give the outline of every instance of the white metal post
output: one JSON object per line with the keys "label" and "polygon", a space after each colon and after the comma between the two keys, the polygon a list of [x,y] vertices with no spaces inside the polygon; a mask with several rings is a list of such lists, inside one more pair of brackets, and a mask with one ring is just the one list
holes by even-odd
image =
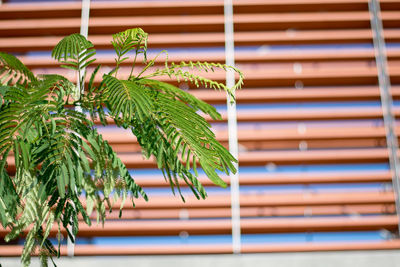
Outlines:
{"label": "white metal post", "polygon": [[[89,19],[90,13],[90,0],[82,0],[81,17],[81,21],[80,34],[87,38],[88,36]],[[78,80],[77,85],[79,92],[77,92],[79,97],[81,93],[83,93],[80,89],[82,86],[83,89],[83,84],[81,85],[80,82],[80,76],[81,78],[85,70],[83,68],[78,75]],[[78,110],[80,110],[80,107],[78,107]],[[84,83],[84,81],[81,82]]]}
{"label": "white metal post", "polygon": [[[87,39],[88,35],[89,18],[90,8],[90,0],[82,0],[81,15],[81,21],[80,34],[86,37]],[[83,83],[84,85],[84,81],[83,80],[81,85],[80,82],[80,78],[83,74],[85,70],[81,70],[77,75],[77,90],[76,95],[79,97],[83,92],[83,88],[81,92],[80,87],[84,88]],[[74,250],[75,246],[71,239],[68,236],[67,243],[67,255],[71,257],[75,256],[74,255]],[[81,107],[79,106],[78,106],[74,109],[77,111],[82,111]],[[70,225],[69,230],[72,234],[72,229]]]}
{"label": "white metal post", "polygon": [[[230,176],[231,202],[231,211],[232,233],[232,247],[233,253],[238,254],[241,252],[241,237],[240,214],[239,187],[239,164],[234,164],[237,171],[235,174],[231,173]],[[232,0],[224,0],[225,35],[225,50],[226,64],[230,66],[235,66],[234,49],[233,20],[233,9]],[[228,131],[229,133],[229,152],[238,160],[238,148],[237,127],[236,104],[235,102],[231,102],[231,98],[229,94],[227,94]],[[226,74],[226,84],[228,88],[232,88],[235,84],[235,78],[233,70],[228,70]]]}
{"label": "white metal post", "polygon": [[[395,195],[396,211],[400,222],[400,162],[397,154],[398,150],[398,140],[395,129],[396,122],[393,110],[393,99],[392,99],[390,79],[387,69],[387,61],[385,40],[383,34],[383,27],[381,17],[380,6],[378,0],[368,0],[371,23],[371,27],[373,34],[373,41],[375,54],[376,64],[378,72],[378,80],[379,84],[384,123],[386,134],[387,147],[389,152],[389,160],[392,177],[393,190]],[[398,229],[400,233],[400,224],[398,224]]]}
{"label": "white metal post", "polygon": [[80,34],[86,37],[87,39],[88,35],[89,20],[90,8],[90,0],[82,0],[82,6],[81,21]]}

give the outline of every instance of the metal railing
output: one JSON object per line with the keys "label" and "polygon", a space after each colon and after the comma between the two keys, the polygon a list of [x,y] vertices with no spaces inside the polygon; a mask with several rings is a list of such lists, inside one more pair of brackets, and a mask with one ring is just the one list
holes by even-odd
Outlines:
{"label": "metal railing", "polygon": [[[391,91],[390,77],[388,73],[388,68],[386,52],[386,48],[381,17],[380,5],[378,0],[369,0],[368,4],[369,8],[371,23],[371,27],[373,34],[373,40],[376,64],[378,73],[378,79],[380,91],[383,116],[386,135],[387,149],[388,147],[390,168],[392,175],[392,180],[395,197],[397,215],[400,220],[400,201],[399,197],[400,187],[399,181],[400,175],[400,162],[398,156],[398,139],[395,131],[396,125],[395,116],[393,110],[393,101]],[[399,225],[399,233],[400,231],[400,223]]]}

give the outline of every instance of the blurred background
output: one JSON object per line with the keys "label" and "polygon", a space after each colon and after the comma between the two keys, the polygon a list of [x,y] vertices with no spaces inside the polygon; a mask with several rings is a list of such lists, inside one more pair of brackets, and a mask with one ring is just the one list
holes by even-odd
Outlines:
{"label": "blurred background", "polygon": [[[118,209],[110,214],[104,226],[85,227],[83,220],[74,250],[63,238],[63,254],[75,257],[64,262],[84,266],[129,263],[131,258],[86,258],[82,256],[176,255],[200,254],[205,256],[141,257],[131,261],[139,266],[188,264],[246,266],[318,266],[362,266],[400,266],[399,220],[396,211],[396,186],[392,185],[392,172],[389,162],[391,147],[387,148],[385,125],[391,124],[395,132],[400,129],[395,120],[384,121],[377,73],[390,76],[394,116],[400,115],[400,0],[379,0],[381,11],[377,16],[383,23],[383,29],[371,27],[371,18],[368,0],[233,0],[234,41],[236,66],[245,74],[245,85],[237,94],[237,113],[239,161],[240,236],[239,249],[232,249],[231,189],[216,187],[199,172],[209,196],[206,200],[196,200],[189,190],[183,189],[186,202],[175,196],[152,161],[143,161],[137,141],[131,134],[113,126],[98,127],[131,169],[134,178],[146,191],[150,199],[147,203],[141,199],[136,202],[136,209],[126,204],[122,219],[118,219]],[[115,63],[111,45],[111,34],[130,28],[140,27],[149,34],[149,59],[165,48],[170,62],[191,61],[225,62],[224,0],[162,1],[94,1],[90,2],[89,37],[97,50],[98,63],[104,72],[109,72]],[[64,36],[81,31],[82,1],[34,1],[2,0],[0,7],[0,51],[13,53],[36,73],[58,73],[74,79],[75,74],[59,67],[50,56],[52,47]],[[181,82],[176,85],[215,106],[223,116],[223,121],[210,121],[219,140],[228,148],[226,94]],[[385,36],[388,72],[380,72],[375,55],[378,48],[373,42],[374,30]],[[6,231],[0,228],[0,257],[15,257],[20,255],[24,239],[7,244],[3,241]],[[224,83],[226,74],[218,71],[204,75]],[[18,258],[1,258],[4,267],[18,262]],[[122,75],[129,73],[130,67],[127,60],[121,71]],[[155,62],[162,64],[165,56]]]}

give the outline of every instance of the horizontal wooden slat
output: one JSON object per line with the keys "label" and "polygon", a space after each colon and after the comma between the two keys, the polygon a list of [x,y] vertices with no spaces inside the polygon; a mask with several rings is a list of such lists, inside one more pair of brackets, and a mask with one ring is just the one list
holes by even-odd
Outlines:
{"label": "horizontal wooden slat", "polygon": [[[318,121],[341,120],[382,120],[382,112],[380,108],[371,107],[367,108],[364,107],[356,108],[342,109],[337,108],[331,109],[323,108],[291,109],[271,109],[266,112],[257,112],[257,110],[247,111],[239,111],[237,114],[237,118],[238,122],[276,122],[299,121]],[[222,113],[222,120],[212,120],[210,117],[206,116],[207,121],[214,123],[224,123],[227,121],[227,117],[225,113]],[[395,108],[394,113],[396,117],[400,116],[400,110],[396,109]],[[114,121],[110,119],[108,123],[113,125]],[[100,124],[99,120],[94,122]]]}
{"label": "horizontal wooden slat", "polygon": [[[327,128],[306,128],[303,133],[296,128],[280,129],[266,129],[238,130],[238,140],[242,147],[247,150],[282,149],[298,149],[301,142],[306,144],[308,149],[319,148],[329,148],[386,147],[386,142],[385,129],[382,127],[351,127],[353,128],[341,127],[338,128],[331,127]],[[141,148],[137,142],[136,138],[131,133],[124,131],[107,131],[102,133],[104,138],[110,143],[116,152],[140,152]],[[217,140],[221,142],[226,147],[228,140],[228,135],[227,131],[216,131]],[[400,133],[400,127],[397,131]]]}
{"label": "horizontal wooden slat", "polygon": [[[256,110],[250,111],[239,111],[237,115],[238,122],[275,122],[298,121],[318,121],[341,120],[382,120],[382,112],[380,108],[370,107],[361,107],[357,108],[341,109],[337,108],[333,109],[321,108],[293,109],[271,109],[266,112],[257,112]],[[226,122],[227,118],[225,113],[222,113],[222,120],[211,120],[211,118],[207,117],[206,118],[209,122],[218,123]],[[400,110],[396,109],[395,108],[394,113],[396,116],[400,116]],[[113,120],[108,120],[108,123],[113,124]],[[100,123],[98,120],[96,123]]]}
{"label": "horizontal wooden slat", "polygon": [[[153,1],[150,3],[146,1],[136,1],[131,3],[122,1],[113,1],[111,4],[106,2],[95,2],[91,4],[90,14],[92,17],[103,16],[136,16],[153,15],[157,13],[161,15],[201,14],[219,14],[223,13],[223,2],[219,1],[191,1],[189,4],[182,1],[168,1],[168,3],[161,1]],[[4,4],[0,10],[0,17],[4,19],[21,18],[39,18],[44,17],[48,18],[69,17],[79,17],[81,12],[81,3],[73,3],[57,3],[50,5],[47,3]]]}
{"label": "horizontal wooden slat", "polygon": [[399,240],[390,240],[386,241],[374,241],[352,242],[345,243],[341,242],[335,242],[329,243],[328,242],[320,243],[316,242],[305,244],[277,245],[263,244],[243,245],[241,252],[245,253],[254,253],[277,252],[300,252],[323,251],[332,251],[355,250],[371,250],[394,249],[398,249],[400,242]]}
{"label": "horizontal wooden slat", "polygon": [[[264,165],[271,163],[282,165],[305,164],[319,164],[360,163],[380,163],[387,162],[388,158],[388,154],[386,149],[336,149],[332,150],[304,151],[270,151],[266,152],[262,151],[257,151],[242,153],[239,156],[239,160],[242,166],[257,166]],[[142,155],[138,154],[122,154],[118,155],[128,168],[155,168],[156,166],[155,162],[148,160],[143,160]],[[15,170],[14,162],[10,157],[8,160],[8,170],[11,171]]]}
{"label": "horizontal wooden slat", "polygon": [[[362,217],[358,216],[344,217],[298,218],[279,218],[267,219],[261,218],[245,219],[241,219],[241,230],[243,234],[266,233],[312,232],[349,231],[382,230],[380,229],[392,230],[396,229],[398,220],[396,215],[384,215],[379,216],[368,216]],[[179,235],[183,230],[191,235],[214,234],[231,234],[231,224],[230,220],[217,219],[205,220],[192,220],[170,220],[166,221],[138,220],[131,221],[127,223],[123,221],[108,221],[104,226],[98,225],[87,226],[84,222],[80,222],[78,237],[107,236],[142,236]],[[53,227],[50,232],[53,237],[58,231],[58,227]],[[7,231],[0,228],[0,236],[5,236]]]}
{"label": "horizontal wooden slat", "polygon": [[[243,130],[239,129],[238,134],[238,138],[239,142],[254,141],[287,141],[294,140],[298,141],[305,140],[330,140],[335,139],[339,140],[348,139],[359,139],[380,138],[385,137],[385,130],[383,126],[371,127],[364,127],[335,127],[323,128],[309,127],[302,130],[295,128],[273,129],[259,129]],[[136,138],[130,132],[118,130],[112,131],[107,131],[101,132],[104,138],[111,144],[126,144],[137,143]],[[216,138],[221,142],[228,142],[228,132],[220,130],[221,131],[216,131]],[[400,127],[396,128],[396,132],[400,133]]]}
{"label": "horizontal wooden slat", "polygon": [[[250,31],[283,30],[294,28],[298,30],[311,29],[323,29],[370,28],[370,22],[369,12],[366,10],[357,12],[284,13],[286,14],[275,13],[261,14],[236,14],[234,17],[235,31]],[[90,34],[105,34],[118,32],[130,28],[140,27],[149,33],[199,32],[223,32],[224,28],[224,18],[222,14],[220,15],[165,16],[159,17],[146,16],[128,17],[92,17],[89,22]],[[4,37],[7,36],[26,36],[65,35],[80,31],[80,17],[75,18],[58,18],[50,19],[46,18],[19,20],[0,20],[0,35]],[[385,27],[396,27],[400,26],[400,22],[398,19],[400,12],[394,11],[384,11],[381,16]]]}
{"label": "horizontal wooden slat", "polygon": [[[168,1],[168,3],[160,1],[153,1],[150,3],[143,1],[135,1],[135,3],[124,2],[102,3],[96,2],[91,4],[91,16],[128,16],[153,15],[158,12],[160,14],[205,14],[219,14],[223,13],[223,1],[191,1],[189,4],[181,1]],[[5,3],[0,10],[0,17],[4,19],[16,18],[67,17],[79,17],[81,5],[78,3],[66,3],[54,5],[25,3],[16,5]],[[306,7],[311,11],[319,10],[324,2],[318,1],[296,1],[292,2],[288,1],[254,2],[236,1],[235,4],[237,6],[235,12],[239,12],[248,9],[251,11],[258,8],[258,12],[273,11],[282,11],[282,7],[291,8],[298,6],[300,11]],[[367,4],[365,0],[361,1],[354,0],[350,1],[332,0],[327,2],[324,8],[328,8],[332,7],[339,10],[366,10]],[[265,8],[266,4],[269,9]]]}
{"label": "horizontal wooden slat", "polygon": [[[346,149],[353,148],[351,149],[372,148],[381,148],[386,147],[386,141],[384,137],[380,138],[370,139],[359,139],[361,140],[353,139],[345,139],[317,140],[313,139],[308,141],[303,140],[275,141],[243,141],[239,142],[241,151],[266,150],[289,150],[306,149],[310,150],[317,149]],[[117,143],[112,145],[113,150],[118,153],[136,153],[141,152],[141,147],[136,143],[125,144]],[[228,148],[228,141],[222,141],[221,143],[224,147]]]}
{"label": "horizontal wooden slat", "polygon": [[343,163],[347,164],[354,163],[370,163],[387,162],[388,156],[387,150],[382,148],[376,149],[342,149],[298,151],[260,151],[248,152],[239,154],[239,161],[242,166],[254,166],[265,165],[269,163],[273,163],[281,165],[304,164],[336,164]]}
{"label": "horizontal wooden slat", "polygon": [[[360,101],[380,101],[380,95],[379,88],[371,86],[354,86],[352,87],[310,87],[302,89],[294,89],[289,87],[279,88],[251,89],[247,88],[236,92],[236,97],[237,103],[271,103],[294,102],[309,102]],[[210,104],[221,104],[226,103],[226,94],[223,92],[210,92],[210,90],[191,90],[190,93]],[[391,86],[392,98],[396,99],[400,99],[400,86]]]}
{"label": "horizontal wooden slat", "polygon": [[[361,107],[363,108],[353,108],[345,109],[341,108],[329,109],[322,108],[308,109],[272,109],[267,112],[258,112],[254,111],[250,112],[246,111],[238,112],[237,118],[239,122],[262,122],[305,121],[334,120],[359,120],[382,119],[382,111],[378,108],[371,107],[367,108]],[[225,113],[222,113],[222,120],[214,121],[212,122],[226,122],[227,117]],[[395,110],[394,112],[396,116],[400,116],[400,110]]]}
{"label": "horizontal wooden slat", "polygon": [[[113,2],[112,4],[105,2],[94,2],[91,6],[91,16],[128,16],[153,15],[158,12],[159,15],[168,14],[178,15],[183,14],[219,14],[223,13],[223,1],[190,1],[190,3],[186,3],[182,1],[168,1],[168,3],[161,1],[152,1],[151,3],[144,1],[135,1],[134,3],[124,2]],[[235,13],[284,12],[291,12],[295,9],[297,12],[314,11],[347,11],[368,10],[368,0],[331,0],[327,1],[315,0],[307,0],[301,1],[295,0],[275,1],[261,1],[253,0],[251,1],[237,0],[234,2],[235,8]],[[46,4],[27,3],[21,4],[10,4],[4,3],[0,12],[2,19],[19,18],[64,17],[79,16],[81,5],[78,3],[67,3],[50,5]],[[383,10],[390,10],[397,9],[400,5],[398,1],[382,0],[381,2]]]}
{"label": "horizontal wooden slat", "polygon": [[[255,0],[247,1],[241,0],[243,1],[235,1],[235,12],[245,12],[243,13],[251,12],[255,13],[262,12],[289,12],[295,9],[297,12],[314,11],[334,10],[341,11],[345,11],[364,10],[368,9],[368,2],[365,0],[348,1],[342,0],[325,1],[315,0],[304,1],[292,0],[277,1],[275,0],[266,2],[262,0]],[[379,1],[383,7],[383,10],[394,10],[399,8],[400,4],[398,1],[386,0]]]}
{"label": "horizontal wooden slat", "polygon": [[[305,164],[338,164],[343,163],[347,164],[354,163],[383,163],[388,161],[388,151],[384,148],[369,148],[367,149],[340,149],[320,150],[298,151],[260,151],[244,152],[239,154],[239,161],[242,166],[257,166],[264,165],[271,163],[282,165]],[[157,164],[152,160],[145,160],[141,154],[124,153],[118,155],[128,168],[155,168]],[[15,171],[15,163],[12,157],[8,157],[7,161],[8,167],[8,171],[12,172]]]}
{"label": "horizontal wooden slat", "polygon": [[[274,193],[240,194],[240,201],[241,207],[257,207],[274,208],[282,206],[294,206],[299,207],[306,206],[339,205],[348,205],[387,204],[394,204],[394,194],[390,191],[375,192],[371,191],[360,192],[356,191],[350,191],[348,192],[331,192],[313,193],[309,192],[299,193]],[[179,196],[173,198],[171,195],[155,196],[151,196],[148,202],[141,198],[135,200],[135,208],[148,210],[155,209],[177,209],[210,208],[208,209],[219,208],[225,208],[230,207],[230,197],[228,193],[227,194],[211,195],[204,200],[199,200],[192,196],[186,197],[184,203]],[[118,201],[112,204],[113,209],[119,210],[121,203]],[[134,208],[130,203],[126,203],[125,209],[130,209]]]}
{"label": "horizontal wooden slat", "polygon": [[[315,231],[342,231],[365,230],[375,230],[386,229],[391,230],[396,229],[398,220],[396,215],[389,215],[385,216],[352,217],[334,218],[301,218],[279,219],[241,219],[241,229],[243,234],[250,233],[269,233]],[[79,236],[88,236],[103,235],[101,236],[116,235],[177,235],[184,230],[190,234],[216,234],[214,233],[229,234],[231,230],[230,220],[211,220],[207,221],[201,220],[181,221],[165,221],[161,222],[147,221],[134,221],[128,224],[124,222],[113,222],[109,221],[103,229],[101,226],[95,226],[89,227],[82,224],[80,228]]]}
{"label": "horizontal wooden slat", "polygon": [[[332,184],[355,183],[387,183],[391,182],[391,173],[388,171],[357,171],[345,172],[342,171],[338,172],[313,172],[275,173],[268,173],[240,174],[240,184],[244,186],[249,185],[284,185],[303,184],[305,185],[310,184]],[[148,187],[170,187],[169,183],[166,182],[163,177],[156,175],[134,175],[135,181],[141,186],[145,188]],[[205,186],[216,186],[209,179],[201,175],[198,180]],[[223,176],[222,178],[229,186],[230,182],[229,178]],[[180,180],[180,186],[185,186],[184,182]]]}
{"label": "horizontal wooden slat", "polygon": [[[395,204],[375,205],[368,204],[370,205],[350,205],[328,206],[296,207],[241,207],[240,211],[241,217],[249,217],[302,216],[339,215],[350,215],[373,214],[391,214],[395,213]],[[149,210],[136,208],[136,209],[123,210],[121,219],[125,220],[130,219],[173,219],[218,218],[227,218],[231,217],[231,209],[227,208],[183,209],[163,209]],[[114,212],[106,214],[107,220],[114,219],[119,219],[119,211],[114,211]],[[92,214],[91,219],[96,219],[97,214]]]}
{"label": "horizontal wooden slat", "polygon": [[47,3],[17,3],[19,4],[11,3],[5,3],[1,5],[0,12],[0,19],[18,19],[41,18],[51,18],[79,17],[81,14],[81,3],[59,3],[50,5]]}
{"label": "horizontal wooden slat", "polygon": [[[280,141],[241,141],[239,144],[241,151],[266,150],[291,150],[306,149],[310,150],[317,149],[348,149],[377,148],[381,148],[386,147],[386,141],[384,137],[380,138],[368,139],[343,139],[321,140],[315,140],[315,139],[307,141],[303,140],[297,141],[298,140]],[[115,152],[120,153],[130,153],[134,152],[137,153],[141,151],[141,147],[136,143],[130,144],[113,144],[112,147]],[[228,141],[220,143],[226,148],[228,148]]]}
{"label": "horizontal wooden slat", "polygon": [[[256,32],[239,32],[235,34],[235,44],[240,45],[304,44],[369,43],[373,42],[371,30],[334,30],[324,31],[320,30],[308,31],[296,31]],[[183,47],[193,46],[197,47],[216,46],[224,46],[224,33],[192,33],[190,34],[154,34],[149,37],[149,48],[156,48]],[[0,38],[0,50],[7,52],[18,52],[40,50],[50,50],[60,41],[61,37],[49,37],[10,37]],[[98,49],[103,48],[111,48],[110,40],[111,36],[96,35],[88,37]],[[396,42],[400,41],[400,30],[396,29],[386,29],[384,33],[387,42]]]}
{"label": "horizontal wooden slat", "polygon": [[[343,49],[337,50],[324,49],[320,51],[304,51],[295,49],[283,52],[275,51],[263,50],[248,52],[237,52],[235,55],[235,61],[238,63],[279,63],[286,62],[290,63],[309,62],[316,62],[357,61],[374,62],[375,58],[373,50],[361,49],[351,49],[347,50]],[[225,62],[224,54],[212,52],[205,53],[195,52],[190,53],[186,52],[171,53],[168,58],[170,62],[192,61]],[[19,59],[25,64],[31,68],[45,68],[58,66],[59,64],[49,56],[20,56]],[[115,55],[99,55],[95,63],[105,66],[115,66]],[[387,56],[389,60],[400,60],[400,50],[394,49],[387,49]],[[155,64],[164,64],[166,58],[161,56],[155,59]],[[124,61],[120,65],[130,65],[131,61]],[[155,58],[155,54],[149,54],[147,58]],[[136,64],[143,64],[140,57]]]}
{"label": "horizontal wooden slat", "polygon": [[[362,65],[349,66],[346,64],[334,64],[320,67],[306,66],[300,67],[301,71],[295,71],[293,65],[277,66],[270,66],[267,68],[263,65],[255,67],[243,66],[241,69],[245,77],[245,88],[282,87],[295,87],[298,83],[300,87],[329,86],[368,86],[377,84],[377,71],[374,66]],[[217,71],[210,73],[204,73],[194,70],[190,72],[221,83],[225,83],[225,73],[222,71]],[[394,61],[389,66],[389,72],[392,84],[400,84],[400,62]],[[156,78],[159,80],[177,85],[180,84],[189,87],[196,88],[196,86],[190,82],[183,79],[179,82],[175,79],[164,75]],[[53,71],[65,76],[71,80],[74,80],[73,72],[63,70]],[[121,68],[119,77],[123,79],[129,76],[130,68]],[[95,83],[100,83],[102,78],[98,74],[94,80]],[[152,73],[149,69],[147,74]],[[200,88],[206,87],[201,85]]]}
{"label": "horizontal wooden slat", "polygon": [[[377,78],[377,72],[375,67],[357,67],[335,66],[331,68],[307,68],[303,66],[302,71],[297,73],[293,69],[293,67],[272,70],[270,69],[261,69],[262,65],[257,68],[253,68],[252,71],[245,68],[242,69],[246,78],[245,87],[278,86],[295,86],[296,82],[301,82],[303,86],[319,86],[323,85],[327,86],[344,85],[372,85],[376,84]],[[393,84],[397,84],[400,83],[400,69],[398,65],[391,65],[389,72]],[[209,76],[218,80],[219,73],[216,73]]]}
{"label": "horizontal wooden slat", "polygon": [[[239,179],[240,185],[285,185],[302,184],[306,185],[309,184],[350,183],[386,183],[391,181],[391,173],[388,171],[354,171],[346,172],[342,171],[330,172],[303,172],[281,173],[255,173],[251,174],[239,173]],[[133,175],[138,184],[144,187],[168,187],[170,186],[161,176],[153,175]],[[214,185],[209,179],[200,175],[199,180],[205,186],[210,186]],[[224,181],[228,184],[230,184],[229,178],[223,177]],[[183,186],[184,182],[179,183]]]}
{"label": "horizontal wooden slat", "polygon": [[[143,244],[137,245],[78,245],[75,246],[74,256],[92,256],[143,255],[162,255],[191,254],[227,254],[232,253],[232,244],[183,244],[177,245],[173,244],[163,245],[158,245],[154,244],[150,245]],[[241,251],[244,253],[260,253],[283,252],[300,252],[323,251],[340,251],[363,250],[388,250],[400,248],[400,240],[395,239],[387,241],[339,242],[330,243],[324,242],[318,242],[275,244],[242,244]],[[2,245],[0,248],[0,256],[12,256],[19,257],[22,253],[23,245]],[[61,246],[61,255],[67,255],[67,246]]]}

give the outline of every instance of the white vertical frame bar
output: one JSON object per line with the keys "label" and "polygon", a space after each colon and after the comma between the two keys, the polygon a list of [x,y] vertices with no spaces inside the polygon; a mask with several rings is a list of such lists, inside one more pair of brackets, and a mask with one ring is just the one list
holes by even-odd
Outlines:
{"label": "white vertical frame bar", "polygon": [[[237,171],[235,174],[231,173],[230,176],[231,204],[232,239],[232,249],[233,253],[238,254],[241,252],[241,237],[240,214],[239,185],[239,164],[235,163],[234,165]],[[233,7],[232,0],[224,0],[225,38],[225,51],[226,65],[233,66],[235,65],[234,50],[234,41],[233,18]],[[229,152],[238,160],[238,149],[237,126],[236,103],[231,101],[231,96],[227,94],[228,131],[229,135]],[[235,80],[234,71],[229,69],[226,74],[226,83],[227,87],[232,88],[235,84]]]}
{"label": "white vertical frame bar", "polygon": [[[80,34],[86,37],[87,39],[88,35],[89,18],[90,10],[90,0],[82,0],[81,15],[81,21]],[[74,251],[75,245],[69,237],[68,236],[67,243],[67,254],[70,258],[74,256]],[[84,81],[82,81],[82,86],[80,83],[80,78],[83,74],[85,70],[81,70],[77,75],[77,88],[78,92],[76,92],[76,95],[79,96],[83,93],[83,89],[81,92],[80,87],[84,88],[83,85]],[[74,110],[81,111],[82,111],[81,107],[77,106]],[[70,225],[69,230],[72,234],[72,229]]]}
{"label": "white vertical frame bar", "polygon": [[[81,21],[80,34],[87,38],[88,38],[89,19],[90,13],[90,0],[82,0],[81,17]],[[79,92],[77,92],[78,96],[82,93],[80,89],[81,87],[83,88],[84,81],[82,81],[82,86],[80,83],[80,76],[81,78],[85,70],[83,69],[78,73],[77,82],[78,80],[77,85]],[[79,106],[78,109],[79,110],[80,110]]]}
{"label": "white vertical frame bar", "polygon": [[371,23],[371,27],[373,35],[373,40],[376,64],[378,73],[378,78],[383,116],[386,135],[386,139],[389,156],[389,161],[392,178],[393,189],[395,196],[396,210],[399,220],[398,227],[399,233],[400,231],[400,163],[398,155],[398,140],[395,129],[396,122],[393,110],[393,101],[391,91],[391,85],[388,70],[385,40],[383,34],[383,27],[381,17],[380,5],[378,0],[368,0]]}
{"label": "white vertical frame bar", "polygon": [[90,12],[90,0],[82,0],[82,6],[81,21],[80,34],[86,37],[87,39],[88,35],[89,20]]}

